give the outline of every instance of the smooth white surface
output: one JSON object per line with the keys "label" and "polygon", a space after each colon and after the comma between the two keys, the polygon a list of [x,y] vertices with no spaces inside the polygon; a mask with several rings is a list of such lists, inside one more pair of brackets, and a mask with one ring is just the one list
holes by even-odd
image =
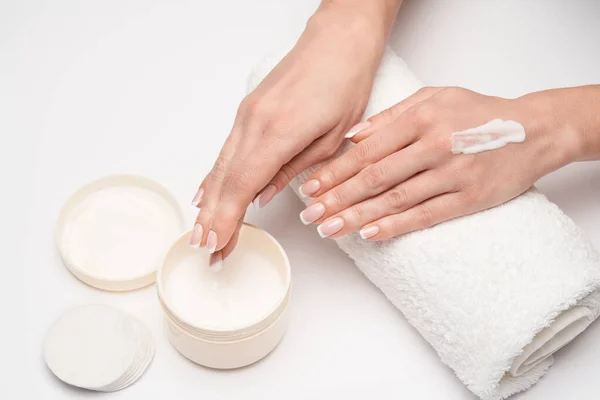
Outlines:
{"label": "smooth white surface", "polygon": [[[142,380],[126,390],[111,394],[111,399],[161,399],[168,397],[230,399],[243,398],[353,398],[468,399],[473,397],[388,301],[353,267],[353,263],[336,246],[299,221],[300,203],[288,190],[258,213],[251,209],[247,219],[270,231],[286,249],[292,263],[294,286],[288,331],[278,348],[264,360],[248,368],[226,372],[204,369],[184,359],[167,343],[154,287],[128,293],[103,293],[80,283],[63,267],[53,243],[53,229],[60,207],[73,191],[87,181],[111,173],[139,173],[161,182],[186,206],[191,201],[198,183],[209,169],[230,128],[237,105],[244,95],[247,74],[263,55],[299,33],[318,1],[161,1],[157,0],[59,1],[8,0],[0,3],[0,132],[4,140],[2,148],[3,208],[4,225],[12,229],[5,233],[4,271],[12,278],[2,296],[14,293],[7,318],[24,329],[2,331],[3,370],[16,380],[0,389],[2,398],[72,399],[92,396],[60,384],[44,366],[40,355],[43,335],[57,317],[74,306],[94,302],[112,304],[142,319],[154,334],[157,342],[157,357]],[[406,0],[390,41],[420,80],[433,85],[460,85],[489,94],[514,97],[533,90],[600,82],[600,1],[529,0],[482,1]],[[534,399],[596,398],[600,392],[600,324],[595,324],[556,355],[556,363],[539,384],[519,398]],[[544,179],[539,186],[580,225],[600,248],[600,167],[598,163],[573,165]],[[188,209],[190,226],[194,212]]]}

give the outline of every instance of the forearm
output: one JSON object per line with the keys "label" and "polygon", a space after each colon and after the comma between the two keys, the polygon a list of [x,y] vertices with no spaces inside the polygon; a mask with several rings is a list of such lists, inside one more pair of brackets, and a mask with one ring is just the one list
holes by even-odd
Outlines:
{"label": "forearm", "polygon": [[384,36],[388,35],[395,20],[397,12],[401,5],[403,0],[322,0],[321,4],[314,15],[320,15],[339,16],[341,20],[348,15],[357,20],[363,20],[367,23],[371,29],[380,29],[377,33]]}
{"label": "forearm", "polygon": [[341,48],[345,48],[346,54],[356,62],[363,64],[362,73],[369,75],[374,75],[380,63],[384,50],[387,37],[395,20],[401,0],[323,0],[320,6],[308,21],[304,32],[299,40],[300,48],[302,44],[314,42],[330,43],[330,49],[321,49],[319,57],[329,54],[337,54]]}
{"label": "forearm", "polygon": [[561,104],[555,112],[562,115],[565,121],[563,129],[567,134],[572,135],[575,139],[575,148],[573,161],[581,161],[600,160],[600,85],[589,85],[574,88],[562,89],[564,99],[559,103]]}
{"label": "forearm", "polygon": [[590,85],[586,86],[548,90],[532,93],[517,99],[514,104],[516,115],[528,115],[526,132],[528,137],[536,138],[536,143],[531,145],[537,149],[533,154],[535,168],[538,172],[539,177],[543,176],[573,162],[595,160],[600,160],[600,85]]}

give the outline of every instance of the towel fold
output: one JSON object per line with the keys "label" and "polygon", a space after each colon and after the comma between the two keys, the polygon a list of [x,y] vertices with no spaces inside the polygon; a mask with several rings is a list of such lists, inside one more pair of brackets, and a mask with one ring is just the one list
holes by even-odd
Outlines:
{"label": "towel fold", "polygon": [[[336,240],[339,247],[353,259],[357,266],[388,298],[435,349],[442,360],[474,394],[485,400],[497,400],[526,389],[539,380],[553,363],[552,354],[577,336],[600,314],[600,255],[573,221],[533,187],[520,196],[498,207],[443,223],[428,229],[383,242],[367,242],[354,233]],[[365,117],[378,113],[409,96],[422,86],[401,59],[388,48],[377,74]],[[275,56],[267,59],[255,69],[249,78],[249,91],[256,87],[282,57]],[[300,185],[317,167],[304,171],[289,184],[297,194]],[[341,152],[351,144],[346,143]]]}

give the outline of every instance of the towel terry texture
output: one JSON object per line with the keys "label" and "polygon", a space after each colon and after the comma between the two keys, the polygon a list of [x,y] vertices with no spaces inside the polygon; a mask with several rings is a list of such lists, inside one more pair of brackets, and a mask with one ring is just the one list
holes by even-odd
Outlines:
{"label": "towel terry texture", "polygon": [[[485,400],[501,399],[528,388],[542,377],[553,363],[552,353],[576,337],[600,314],[600,257],[590,242],[572,220],[542,194],[533,188],[520,196],[498,207],[383,242],[367,242],[355,234],[336,240],[338,246],[351,257],[357,266],[388,298],[435,349],[442,360],[474,394]],[[406,98],[422,86],[401,59],[388,48],[377,74],[365,117],[375,114]],[[272,56],[256,67],[249,79],[249,91],[256,87],[282,57]],[[302,172],[290,185],[297,194],[299,185],[318,167]],[[351,144],[346,143],[341,152]]]}

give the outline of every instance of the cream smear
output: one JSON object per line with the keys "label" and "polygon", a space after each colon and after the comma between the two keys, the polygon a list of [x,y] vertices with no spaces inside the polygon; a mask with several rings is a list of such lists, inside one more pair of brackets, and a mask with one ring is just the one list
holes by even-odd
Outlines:
{"label": "cream smear", "polygon": [[131,279],[151,273],[157,269],[169,247],[181,232],[179,215],[176,209],[161,195],[145,188],[133,186],[118,185],[101,189],[91,193],[77,203],[66,218],[61,238],[65,259],[71,264],[92,276],[114,281]]}
{"label": "cream smear", "polygon": [[452,154],[471,154],[500,148],[509,143],[522,143],[526,138],[525,128],[518,122],[510,120],[494,119],[482,125],[452,134]]}
{"label": "cream smear", "polygon": [[239,243],[233,252],[223,262],[219,270],[208,266],[208,255],[205,249],[181,248],[167,261],[172,265],[164,281],[164,288],[168,303],[180,318],[194,325],[205,329],[222,330],[234,330],[249,326],[263,319],[281,303],[286,291],[283,279],[273,258],[263,253],[263,249]]}

